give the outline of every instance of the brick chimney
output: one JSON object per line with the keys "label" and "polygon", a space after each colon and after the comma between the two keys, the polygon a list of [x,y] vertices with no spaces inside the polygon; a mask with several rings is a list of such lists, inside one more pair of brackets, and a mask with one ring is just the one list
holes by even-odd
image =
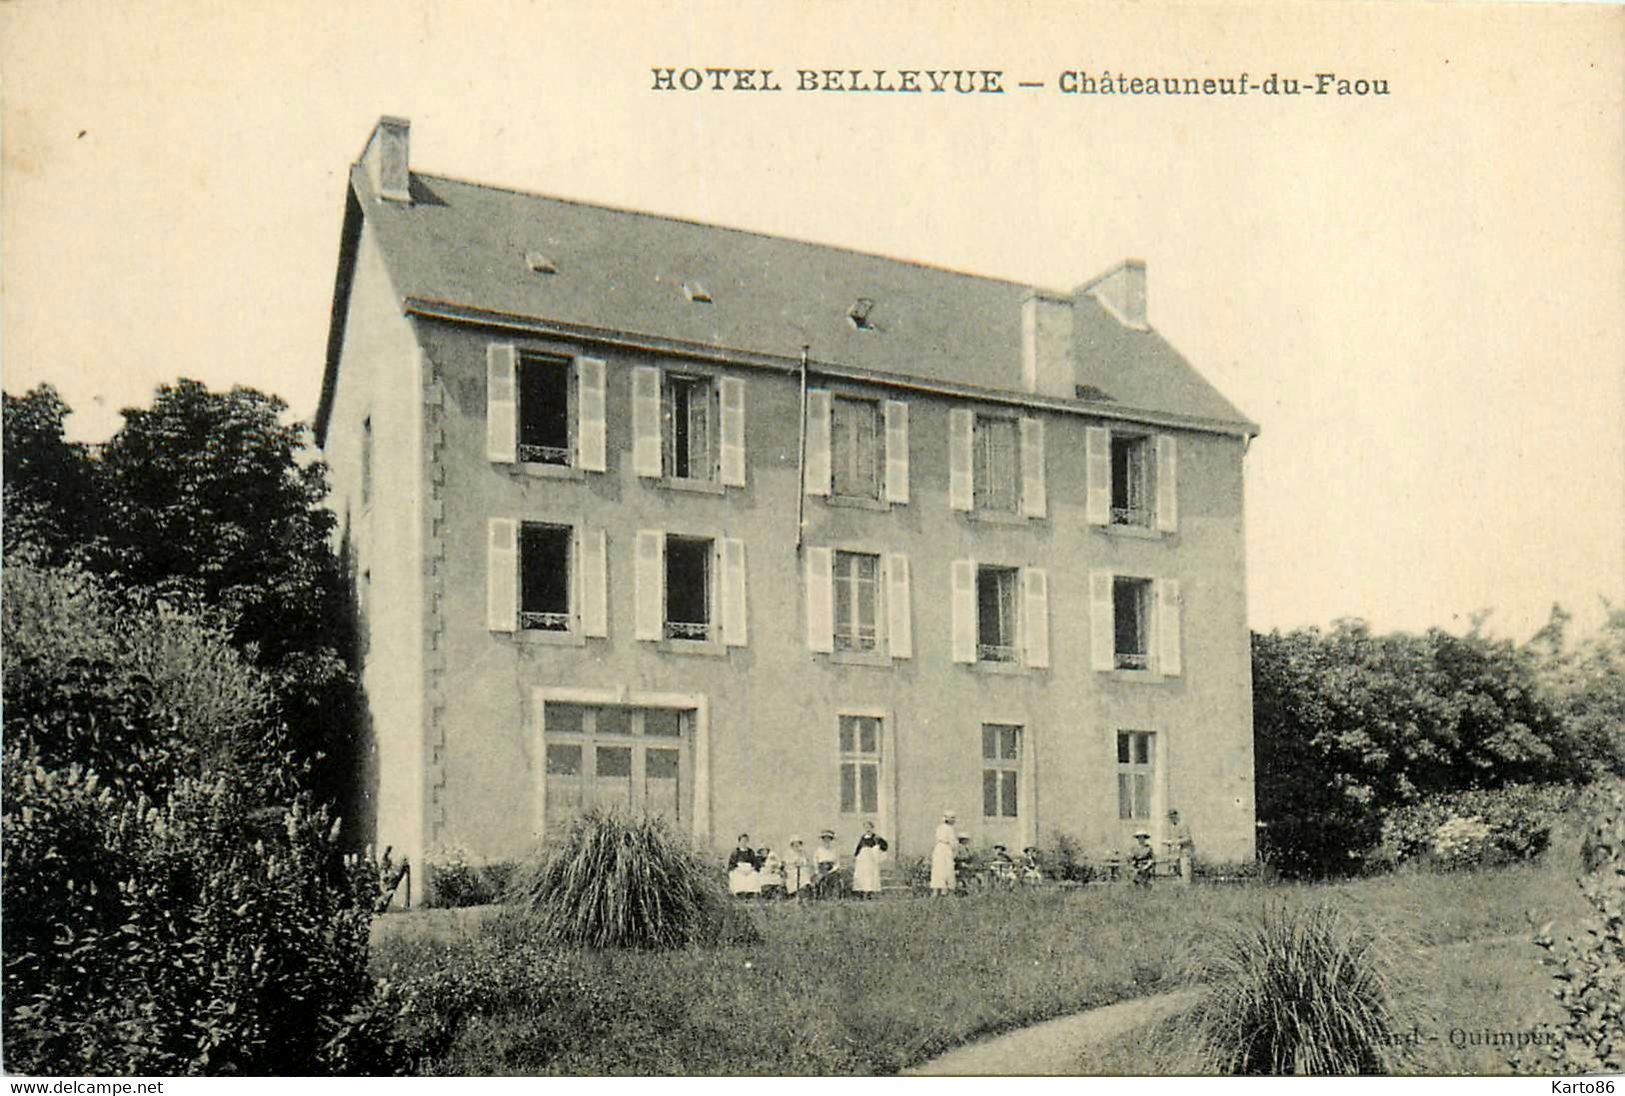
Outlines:
{"label": "brick chimney", "polygon": [[1148,331],[1146,264],[1141,260],[1131,258],[1084,286],[1078,294],[1092,296],[1109,310],[1124,325],[1136,330]]}
{"label": "brick chimney", "polygon": [[409,119],[385,116],[380,118],[362,154],[361,162],[367,170],[373,186],[381,198],[406,203],[411,202],[409,180]]}

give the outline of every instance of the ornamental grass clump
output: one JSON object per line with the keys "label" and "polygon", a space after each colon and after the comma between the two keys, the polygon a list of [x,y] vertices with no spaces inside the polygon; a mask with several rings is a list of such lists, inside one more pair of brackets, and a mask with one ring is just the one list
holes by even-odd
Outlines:
{"label": "ornamental grass clump", "polygon": [[730,905],[712,865],[680,834],[659,817],[593,809],[576,820],[562,843],[550,851],[521,888],[543,938],[553,943],[600,948],[672,949],[698,944],[746,942],[757,935],[746,916]]}
{"label": "ornamental grass clump", "polygon": [[1219,1073],[1240,1075],[1336,1075],[1392,1073],[1404,1065],[1413,1023],[1400,1004],[1395,979],[1378,939],[1326,905],[1304,906],[1276,903],[1265,906],[1255,920],[1222,936],[1217,950],[1197,967],[1209,989],[1193,1016],[1202,1046]]}

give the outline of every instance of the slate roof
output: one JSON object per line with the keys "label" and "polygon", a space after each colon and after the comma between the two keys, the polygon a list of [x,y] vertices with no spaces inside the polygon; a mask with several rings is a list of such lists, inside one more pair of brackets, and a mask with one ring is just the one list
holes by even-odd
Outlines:
{"label": "slate roof", "polygon": [[[351,216],[361,210],[374,232],[404,310],[440,305],[697,346],[793,359],[809,344],[814,361],[902,378],[1023,395],[1021,310],[1030,286],[827,246],[504,189],[413,172],[410,204],[375,199],[367,170],[357,164],[351,171]],[[1142,411],[1256,434],[1257,429],[1157,333],[1126,328],[1091,296],[1073,297],[1077,384],[1092,385],[1112,398],[1102,405],[1119,413]],[[322,438],[332,396],[356,226],[347,220],[317,435]],[[847,315],[860,298],[872,301],[871,330],[858,329]],[[536,252],[551,262],[557,273],[537,273],[526,259]],[[695,303],[683,289],[702,285],[713,303]]]}

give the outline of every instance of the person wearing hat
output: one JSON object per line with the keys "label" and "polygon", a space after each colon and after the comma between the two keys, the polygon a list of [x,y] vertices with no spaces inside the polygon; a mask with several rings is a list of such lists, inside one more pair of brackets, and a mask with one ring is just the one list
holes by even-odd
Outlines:
{"label": "person wearing hat", "polygon": [[1045,881],[1042,869],[1039,851],[1035,846],[1028,846],[1023,851],[1023,857],[1021,869],[1021,881],[1025,884],[1034,885],[1041,884]]}
{"label": "person wearing hat", "polygon": [[931,858],[930,888],[934,897],[942,897],[952,893],[956,888],[955,853],[958,839],[955,830],[956,815],[954,811],[948,810],[943,813],[942,820],[936,828],[934,845]]}
{"label": "person wearing hat", "polygon": [[1135,833],[1136,845],[1130,855],[1134,883],[1138,886],[1149,886],[1153,878],[1155,862],[1154,852],[1149,843],[1150,835],[1148,831],[1140,830]]}
{"label": "person wearing hat", "polygon": [[751,847],[748,834],[740,834],[737,846],[730,855],[728,861],[730,891],[737,896],[756,896],[760,894],[759,860],[756,851]]}
{"label": "person wearing hat", "polygon": [[820,845],[814,852],[814,881],[821,880],[836,870],[839,862],[833,846],[833,841],[836,835],[834,830],[826,828],[820,832]]}
{"label": "person wearing hat", "polygon": [[788,850],[782,859],[785,893],[787,897],[796,897],[804,886],[812,882],[811,865],[804,851],[802,839],[798,836],[792,836],[789,841]]}
{"label": "person wearing hat", "polygon": [[989,865],[992,880],[1001,886],[1012,887],[1016,880],[1016,873],[1013,859],[1009,853],[1007,846],[1001,843],[993,844]]}

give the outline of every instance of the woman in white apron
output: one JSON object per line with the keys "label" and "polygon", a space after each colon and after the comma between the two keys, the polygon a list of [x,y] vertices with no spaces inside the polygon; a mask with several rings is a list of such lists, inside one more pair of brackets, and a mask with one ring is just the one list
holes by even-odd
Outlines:
{"label": "woman in white apron", "polygon": [[954,892],[956,884],[954,854],[958,842],[954,824],[957,818],[954,811],[943,812],[942,822],[937,826],[931,860],[930,886],[933,896],[942,897]]}
{"label": "woman in white apron", "polygon": [[885,839],[876,833],[873,822],[865,819],[863,832],[854,849],[853,892],[861,897],[871,897],[881,891],[880,866],[880,856],[890,848]]}

